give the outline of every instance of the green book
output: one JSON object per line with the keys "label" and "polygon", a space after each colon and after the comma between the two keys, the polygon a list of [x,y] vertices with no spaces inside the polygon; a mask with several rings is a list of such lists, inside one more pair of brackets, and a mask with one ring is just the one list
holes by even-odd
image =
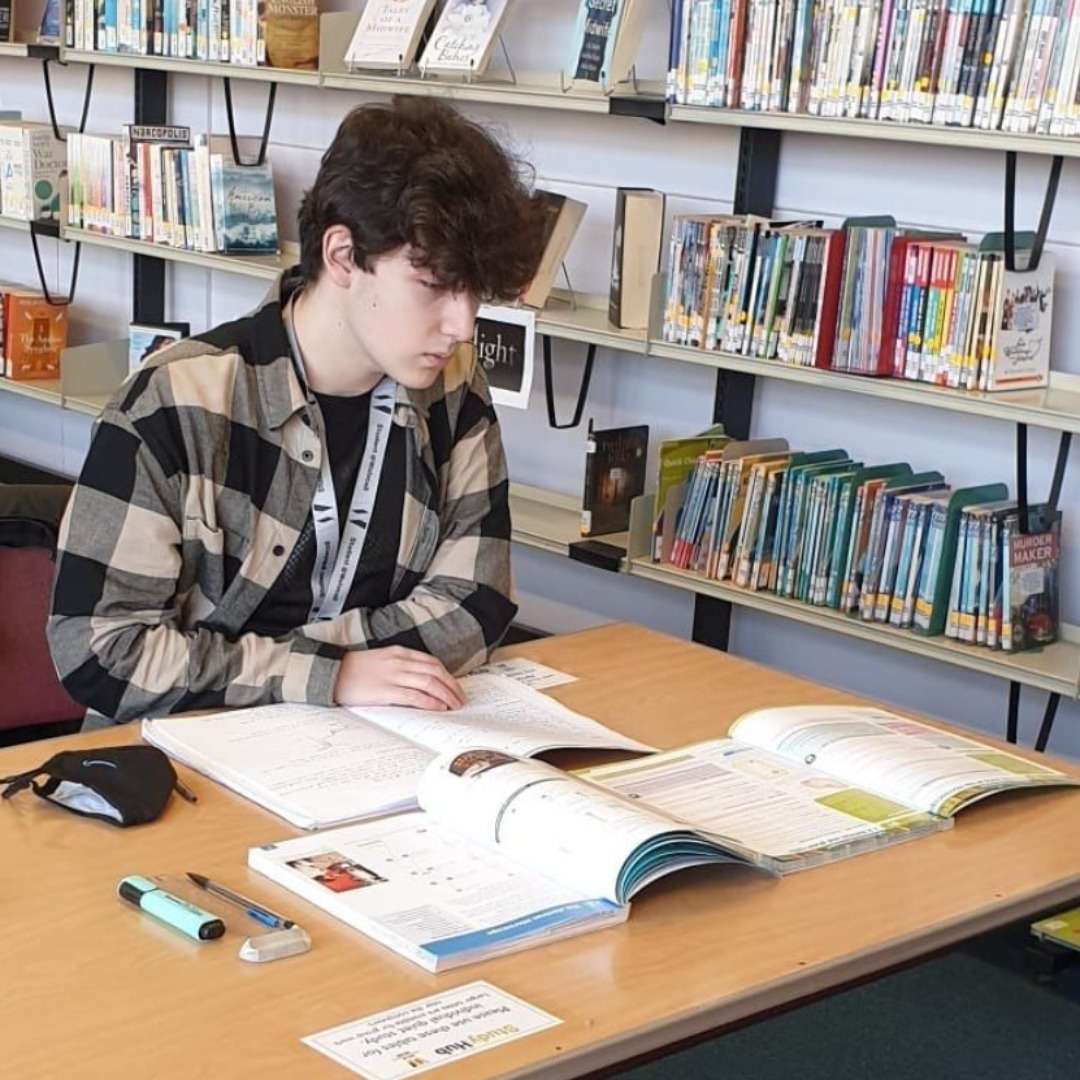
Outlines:
{"label": "green book", "polygon": [[932,561],[926,566],[920,585],[919,597],[916,602],[912,629],[927,636],[940,635],[944,630],[958,542],[961,513],[965,506],[1008,498],[1008,487],[1002,482],[960,489],[954,492],[945,510],[939,542],[934,545]]}
{"label": "green book", "polygon": [[838,495],[837,518],[835,533],[835,547],[830,562],[827,595],[827,605],[834,609],[839,609],[841,588],[850,573],[849,554],[852,549],[852,535],[858,491],[863,484],[870,480],[909,477],[913,471],[908,463],[891,463],[859,469],[843,481]]}

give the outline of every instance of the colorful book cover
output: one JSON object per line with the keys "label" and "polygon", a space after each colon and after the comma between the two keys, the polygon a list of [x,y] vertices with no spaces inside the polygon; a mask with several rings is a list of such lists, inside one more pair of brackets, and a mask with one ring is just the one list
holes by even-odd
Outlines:
{"label": "colorful book cover", "polygon": [[1007,651],[1020,651],[1048,644],[1057,640],[1059,629],[1060,595],[1060,513],[1043,505],[1029,507],[1029,530],[1024,533],[1020,532],[1018,519],[1010,519],[1006,527],[1008,542],[1007,583],[1010,633],[1002,635],[1002,648]]}
{"label": "colorful book cover", "polygon": [[580,0],[572,41],[567,73],[575,82],[592,85],[607,89],[627,78],[633,65],[641,40],[644,4],[639,0]]}
{"label": "colorful book cover", "polygon": [[128,373],[135,371],[149,357],[168,345],[190,335],[190,327],[187,322],[181,323],[133,323],[129,325]]}
{"label": "colorful book cover", "polygon": [[220,170],[223,251],[228,254],[249,255],[277,254],[279,247],[276,208],[271,166],[269,162],[258,165],[238,165],[229,160],[222,160]]}
{"label": "colorful book cover", "polygon": [[68,304],[49,304],[43,296],[13,291],[4,295],[4,375],[14,380],[56,379],[60,378],[62,353],[67,343],[68,321]]}
{"label": "colorful book cover", "polygon": [[591,423],[587,438],[585,476],[580,535],[587,537],[624,531],[629,527],[630,506],[633,499],[644,493],[649,429],[647,425],[641,425],[607,429],[594,429]]}
{"label": "colorful book cover", "polygon": [[497,38],[501,22],[506,13],[509,0],[448,0],[441,13],[420,60],[421,72],[440,71],[479,74],[486,69]]}

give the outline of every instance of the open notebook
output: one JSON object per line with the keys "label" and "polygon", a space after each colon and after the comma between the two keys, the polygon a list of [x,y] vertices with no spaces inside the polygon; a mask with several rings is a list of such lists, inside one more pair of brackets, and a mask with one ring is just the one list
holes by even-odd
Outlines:
{"label": "open notebook", "polygon": [[142,738],[178,761],[219,782],[301,828],[316,829],[415,807],[417,783],[426,766],[440,753],[479,745],[524,757],[571,747],[649,751],[653,748],[615,732],[516,680],[493,674],[473,674],[459,680],[468,698],[466,706],[453,712],[433,712],[402,707],[326,707],[295,704],[278,704],[211,714],[143,719]]}

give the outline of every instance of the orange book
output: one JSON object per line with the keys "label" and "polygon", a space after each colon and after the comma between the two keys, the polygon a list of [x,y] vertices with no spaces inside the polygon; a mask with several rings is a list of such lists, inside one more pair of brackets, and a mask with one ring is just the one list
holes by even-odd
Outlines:
{"label": "orange book", "polygon": [[61,354],[66,346],[68,326],[68,304],[49,304],[43,296],[20,291],[8,291],[4,297],[4,373],[6,377],[17,380],[56,379],[60,377]]}

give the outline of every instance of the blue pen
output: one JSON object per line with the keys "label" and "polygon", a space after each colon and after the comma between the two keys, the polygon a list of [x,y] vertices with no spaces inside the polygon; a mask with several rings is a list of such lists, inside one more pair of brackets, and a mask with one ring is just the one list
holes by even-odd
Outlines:
{"label": "blue pen", "polygon": [[276,929],[292,929],[295,923],[260,904],[224,886],[217,884],[206,877],[189,871],[188,876],[195,884],[216,896],[243,909],[250,917],[266,926]]}

